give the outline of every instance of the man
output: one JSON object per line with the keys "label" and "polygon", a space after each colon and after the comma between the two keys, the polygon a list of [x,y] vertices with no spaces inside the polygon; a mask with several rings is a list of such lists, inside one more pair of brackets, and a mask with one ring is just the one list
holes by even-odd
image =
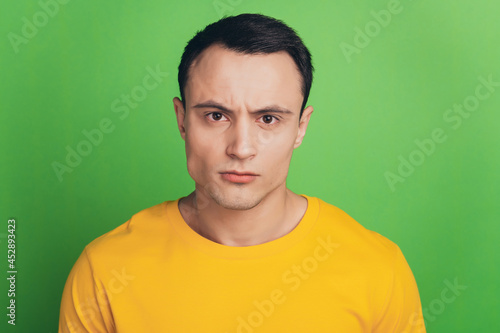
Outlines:
{"label": "man", "polygon": [[293,193],[285,185],[293,150],[301,145],[313,110],[307,103],[313,72],[310,53],[293,30],[280,21],[262,15],[244,14],[226,18],[208,26],[191,40],[186,47],[179,66],[180,97],[173,100],[180,135],[185,142],[188,172],[195,182],[195,190],[188,196],[159,204],[135,214],[130,220],[87,245],[69,275],[62,297],[59,332],[218,332],[315,332],[425,332],[419,295],[413,275],[398,246],[386,238],[363,227],[341,210],[317,198]]}

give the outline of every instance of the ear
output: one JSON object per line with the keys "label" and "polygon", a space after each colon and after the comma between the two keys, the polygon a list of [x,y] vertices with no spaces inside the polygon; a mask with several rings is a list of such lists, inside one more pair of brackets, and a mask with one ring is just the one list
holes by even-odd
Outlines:
{"label": "ear", "polygon": [[176,115],[178,128],[180,132],[182,139],[185,140],[186,132],[185,125],[184,127],[185,114],[185,110],[182,101],[177,97],[173,98],[174,108]]}
{"label": "ear", "polygon": [[299,147],[301,144],[306,133],[306,132],[311,115],[313,112],[313,106],[309,106],[304,109],[304,110],[300,119],[299,124],[298,132],[294,145],[294,149]]}

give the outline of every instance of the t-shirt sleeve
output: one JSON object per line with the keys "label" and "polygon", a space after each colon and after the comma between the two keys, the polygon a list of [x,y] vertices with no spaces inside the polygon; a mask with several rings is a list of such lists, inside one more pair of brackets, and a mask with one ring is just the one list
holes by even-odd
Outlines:
{"label": "t-shirt sleeve", "polygon": [[373,332],[376,333],[425,333],[426,331],[422,311],[421,302],[416,282],[412,272],[399,247],[396,246],[396,251],[394,265],[394,271],[391,288],[388,292],[386,300],[381,312],[380,318]]}
{"label": "t-shirt sleeve", "polygon": [[59,325],[58,333],[94,332],[98,333],[105,332],[110,333],[115,331],[110,308],[108,298],[102,284],[96,277],[89,258],[87,246],[85,248],[74,265],[67,279],[63,292],[60,310]]}

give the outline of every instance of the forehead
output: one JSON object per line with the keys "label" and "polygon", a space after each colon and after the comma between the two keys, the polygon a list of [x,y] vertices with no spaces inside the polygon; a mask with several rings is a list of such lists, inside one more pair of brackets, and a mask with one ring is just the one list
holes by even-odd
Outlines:
{"label": "forehead", "polygon": [[188,79],[185,89],[187,104],[191,106],[209,99],[225,105],[237,107],[244,106],[250,108],[257,108],[263,105],[276,104],[299,112],[303,100],[302,89],[302,79],[294,61],[288,53],[283,51],[267,54],[246,54],[233,51],[216,44],[203,51],[190,67]]}

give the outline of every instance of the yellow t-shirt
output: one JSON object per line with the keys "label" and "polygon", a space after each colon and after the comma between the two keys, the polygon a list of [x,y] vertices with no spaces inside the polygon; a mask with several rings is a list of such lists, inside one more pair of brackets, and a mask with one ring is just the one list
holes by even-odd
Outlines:
{"label": "yellow t-shirt", "polygon": [[296,333],[322,333],[391,332],[406,333],[425,332],[419,294],[414,277],[399,247],[391,241],[377,233],[366,229],[340,209],[317,198],[303,195],[308,201],[308,208],[302,220],[289,234],[267,243],[245,247],[235,247],[218,244],[199,235],[186,224],[178,209],[178,200],[165,202],[141,211],[124,224],[97,238],[87,245],[71,270],[64,289],[60,311],[59,332],[109,332],[132,333],[148,332],[191,333]]}

